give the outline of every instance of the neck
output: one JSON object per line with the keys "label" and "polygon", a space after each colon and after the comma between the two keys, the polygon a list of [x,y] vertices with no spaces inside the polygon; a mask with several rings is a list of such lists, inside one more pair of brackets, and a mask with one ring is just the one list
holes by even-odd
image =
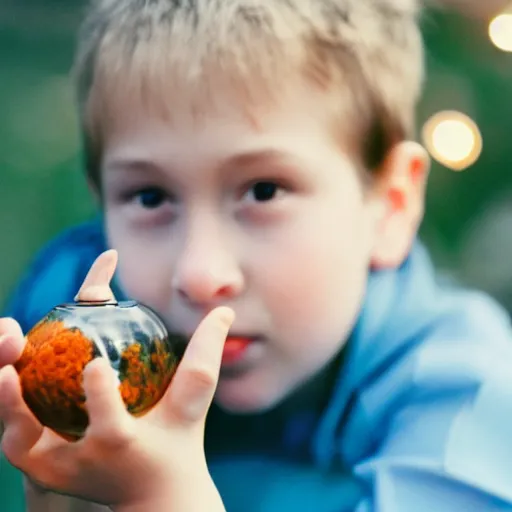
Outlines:
{"label": "neck", "polygon": [[307,459],[309,455],[309,443],[320,417],[330,398],[335,381],[339,374],[343,359],[343,351],[324,368],[271,409],[261,412],[246,414],[230,413],[213,404],[208,417],[205,442],[207,455],[220,455],[228,453],[253,452],[281,455],[291,454]]}

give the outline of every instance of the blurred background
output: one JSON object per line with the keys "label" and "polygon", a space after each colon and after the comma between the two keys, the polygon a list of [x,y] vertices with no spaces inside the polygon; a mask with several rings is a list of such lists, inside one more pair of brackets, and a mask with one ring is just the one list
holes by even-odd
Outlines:
{"label": "blurred background", "polygon": [[[503,0],[430,0],[421,18],[427,52],[427,80],[424,97],[418,110],[418,134],[434,158],[427,196],[427,213],[420,235],[431,249],[436,265],[446,274],[490,292],[512,312],[512,266],[508,263],[512,252],[512,5]],[[95,211],[82,174],[79,139],[72,92],[68,76],[73,54],[75,33],[84,7],[84,0],[0,0],[0,310],[29,261],[43,244],[64,228],[89,217]],[[0,511],[11,512],[22,509],[21,501],[11,498],[1,499],[8,481],[4,465],[0,477]]]}

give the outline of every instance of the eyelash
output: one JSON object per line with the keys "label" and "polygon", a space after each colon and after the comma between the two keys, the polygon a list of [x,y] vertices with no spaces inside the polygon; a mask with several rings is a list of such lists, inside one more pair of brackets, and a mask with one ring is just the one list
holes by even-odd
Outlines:
{"label": "eyelash", "polygon": [[[174,198],[160,187],[155,186],[153,187],[144,187],[124,193],[122,197],[123,202],[130,202],[137,201],[140,206],[148,210],[157,210],[166,200],[172,203]],[[271,202],[279,192],[286,191],[286,187],[274,180],[260,180],[254,181],[245,186],[242,192],[241,199],[250,192],[254,190],[256,202],[261,203]],[[149,197],[146,197],[149,201],[158,204],[153,204],[143,205],[143,194],[149,194]],[[260,196],[270,193],[271,196],[266,199],[262,198],[261,201],[257,199],[258,193]]]}
{"label": "eyelash", "polygon": [[[165,202],[173,202],[173,197],[163,189],[157,186],[149,186],[145,187],[141,187],[123,192],[119,195],[119,200],[125,204],[130,204],[136,202],[138,206],[140,206],[145,209],[152,210],[157,210]],[[141,203],[141,199],[144,194],[153,194],[153,198],[158,204],[148,207]],[[151,201],[151,196],[147,198]]]}
{"label": "eyelash", "polygon": [[270,198],[261,201],[257,200],[255,201],[265,203],[270,202],[276,198],[276,194],[280,192],[286,191],[286,187],[285,187],[276,180],[268,179],[261,179],[252,182],[244,188],[244,194],[241,196],[243,197],[252,190],[255,192],[255,196],[257,196],[257,191],[255,187],[260,186],[259,189],[260,195],[269,192],[269,186],[273,188],[271,196]]}
{"label": "eyelash", "polygon": [[[146,209],[155,210],[159,208],[163,203],[166,199],[170,199],[167,193],[158,187],[147,187],[149,188],[142,189],[138,191],[133,194],[133,198],[139,200],[140,205]],[[155,202],[155,198],[157,204],[149,205],[143,205],[143,194],[149,194],[149,196],[145,199],[149,199],[149,203]]]}

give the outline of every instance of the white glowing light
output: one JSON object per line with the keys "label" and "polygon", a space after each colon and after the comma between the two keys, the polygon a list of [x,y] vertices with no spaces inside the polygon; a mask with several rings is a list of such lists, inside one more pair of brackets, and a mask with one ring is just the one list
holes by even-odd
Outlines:
{"label": "white glowing light", "polygon": [[482,147],[482,138],[479,130],[476,124],[467,115],[454,111],[444,111],[436,114],[427,121],[423,129],[423,140],[426,147],[432,157],[445,166],[453,170],[460,171],[465,169],[475,163],[481,153]]}
{"label": "white glowing light", "polygon": [[501,50],[508,52],[512,52],[512,13],[502,13],[490,21],[489,28],[489,36],[494,45]]}

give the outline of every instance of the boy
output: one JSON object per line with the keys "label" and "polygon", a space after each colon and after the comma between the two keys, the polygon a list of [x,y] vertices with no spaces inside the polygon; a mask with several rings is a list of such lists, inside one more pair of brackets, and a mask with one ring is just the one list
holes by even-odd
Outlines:
{"label": "boy", "polygon": [[[511,444],[512,353],[508,317],[484,296],[439,286],[424,248],[414,239],[422,216],[428,159],[422,147],[411,141],[415,107],[422,80],[422,50],[413,0],[218,0],[174,1],[98,0],[84,26],[77,63],[79,101],[89,180],[102,205],[103,219],[66,233],[45,250],[12,301],[10,313],[26,331],[56,303],[72,300],[94,260],[78,298],[109,298],[109,281],[120,258],[112,288],[116,297],[132,297],[154,308],[175,329],[189,336],[212,309],[194,339],[209,341],[191,343],[183,372],[193,367],[190,388],[176,378],[157,413],[133,422],[118,405],[114,384],[100,362],[90,369],[84,384],[92,410],[90,431],[76,448],[56,441],[24,410],[11,366],[23,346],[19,327],[7,319],[0,326],[6,336],[0,347],[0,364],[6,365],[0,380],[0,417],[5,423],[4,451],[12,463],[45,488],[111,506],[114,510],[229,511],[394,511],[512,510]],[[217,366],[225,331],[216,328],[220,305],[236,313]],[[56,499],[28,483],[33,511]],[[186,422],[176,407],[200,402]],[[209,408],[203,446],[203,421],[216,383],[214,404]]]}

